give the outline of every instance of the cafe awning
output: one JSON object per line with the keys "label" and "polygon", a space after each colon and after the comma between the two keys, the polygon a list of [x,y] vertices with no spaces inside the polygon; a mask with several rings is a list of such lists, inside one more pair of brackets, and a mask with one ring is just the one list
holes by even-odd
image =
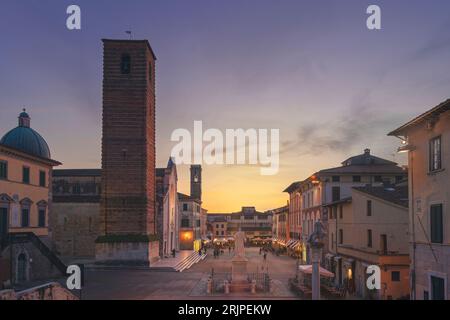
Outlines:
{"label": "cafe awning", "polygon": [[[328,278],[332,278],[334,277],[334,273],[331,272],[325,269],[326,268],[319,267],[320,276],[326,277]],[[312,265],[300,265],[299,267],[299,271],[305,274],[312,274]]]}

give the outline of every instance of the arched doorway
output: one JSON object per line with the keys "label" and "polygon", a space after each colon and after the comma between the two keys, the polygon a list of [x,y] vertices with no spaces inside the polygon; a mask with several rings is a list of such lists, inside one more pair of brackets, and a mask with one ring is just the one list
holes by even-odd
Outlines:
{"label": "arched doorway", "polygon": [[26,253],[20,253],[17,259],[17,281],[20,282],[25,282],[27,279],[27,258],[25,254]]}

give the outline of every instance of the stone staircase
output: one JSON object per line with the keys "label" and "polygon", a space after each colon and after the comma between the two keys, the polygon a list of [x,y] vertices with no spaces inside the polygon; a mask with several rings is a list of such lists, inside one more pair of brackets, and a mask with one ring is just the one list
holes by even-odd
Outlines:
{"label": "stone staircase", "polygon": [[205,254],[199,255],[198,252],[194,251],[188,257],[181,261],[176,265],[175,265],[173,269],[177,272],[183,272],[183,271],[188,269],[193,265],[205,259],[207,255],[208,254]]}

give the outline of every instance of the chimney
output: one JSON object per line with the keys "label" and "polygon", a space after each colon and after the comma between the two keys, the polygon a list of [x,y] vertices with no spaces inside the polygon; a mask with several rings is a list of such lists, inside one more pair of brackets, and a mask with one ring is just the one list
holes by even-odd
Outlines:
{"label": "chimney", "polygon": [[370,150],[371,149],[367,148],[364,150],[364,154],[366,155],[370,155]]}

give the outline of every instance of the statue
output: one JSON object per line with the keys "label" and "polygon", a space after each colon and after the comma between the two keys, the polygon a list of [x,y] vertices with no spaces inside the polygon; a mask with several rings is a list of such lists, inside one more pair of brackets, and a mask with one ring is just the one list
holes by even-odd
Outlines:
{"label": "statue", "polygon": [[310,235],[307,241],[311,247],[322,247],[323,245],[323,240],[326,234],[323,230],[324,228],[321,222],[322,221],[316,221],[314,225],[314,230]]}
{"label": "statue", "polygon": [[235,256],[244,257],[245,255],[245,247],[244,249],[245,242],[246,236],[245,238],[245,233],[241,231],[237,231],[234,237],[235,239]]}

